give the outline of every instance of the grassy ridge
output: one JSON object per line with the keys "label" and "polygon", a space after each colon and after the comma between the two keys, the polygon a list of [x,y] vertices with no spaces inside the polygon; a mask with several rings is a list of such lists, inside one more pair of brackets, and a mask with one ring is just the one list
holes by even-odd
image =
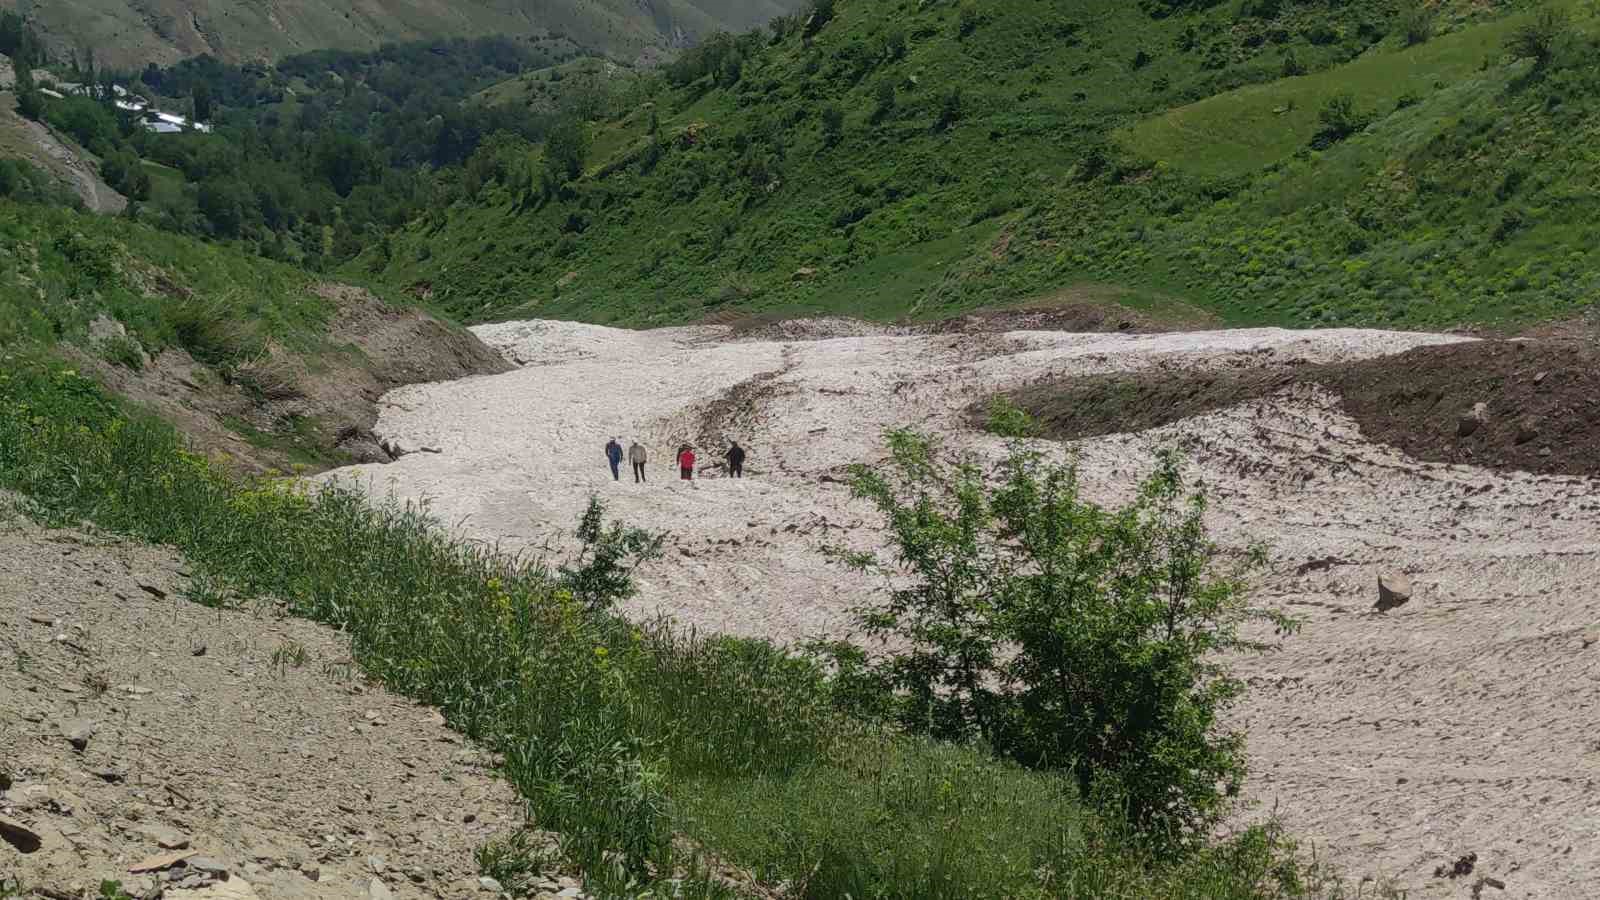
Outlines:
{"label": "grassy ridge", "polygon": [[1486,59],[1498,53],[1512,33],[1533,16],[1525,11],[1482,25],[1463,29],[1406,49],[1368,54],[1350,63],[1314,74],[1287,78],[1235,90],[1160,114],[1118,134],[1119,140],[1134,154],[1188,173],[1223,178],[1245,176],[1288,157],[1307,146],[1319,128],[1318,112],[1330,98],[1348,92],[1361,109],[1393,109],[1403,97],[1416,102],[1468,79],[1481,70]]}
{"label": "grassy ridge", "polygon": [[1107,897],[1240,898],[1301,896],[1310,890],[1278,837],[1259,829],[1175,862],[1147,857],[1109,820],[1081,806],[1063,780],[1000,763],[975,751],[913,740],[866,728],[838,716],[818,670],[759,641],[697,638],[586,612],[540,562],[453,542],[418,508],[370,505],[362,492],[334,487],[312,493],[234,479],[182,450],[178,436],[162,424],[126,413],[83,378],[37,357],[14,355],[0,379],[0,486],[31,497],[38,515],[65,523],[89,518],[106,529],[180,548],[198,569],[192,599],[212,604],[257,594],[280,598],[294,612],[347,630],[358,662],[393,689],[444,708],[451,723],[505,755],[507,777],[522,791],[538,824],[566,835],[565,849],[601,896],[635,896],[679,871],[691,874],[672,896],[723,896],[730,889],[701,872],[730,863],[804,897]]}
{"label": "grassy ridge", "polygon": [[[1378,0],[1287,13],[1284,44],[1257,43],[1234,25],[1232,8],[1152,20],[1132,4],[1100,0],[1073,5],[1027,0],[980,5],[921,4],[909,11],[885,0],[841,4],[832,20],[809,39],[795,29],[774,42],[758,35],[730,52],[710,47],[711,71],[676,88],[661,77],[647,80],[647,103],[590,125],[595,150],[572,198],[531,209],[506,188],[429,216],[350,268],[400,287],[422,286],[454,313],[473,320],[542,314],[643,324],[684,321],[730,305],[761,310],[851,311],[868,315],[936,315],[965,305],[944,295],[945,270],[989,253],[1008,219],[1069,181],[1123,119],[1160,110],[1175,97],[1198,99],[1235,85],[1272,80],[1289,48],[1313,68],[1327,68],[1377,40],[1394,3]],[[1338,43],[1312,43],[1310,29],[1338,19],[1373,23]],[[1188,52],[1172,50],[1192,31]]]}
{"label": "grassy ridge", "polygon": [[313,279],[307,273],[222,246],[199,242],[121,220],[95,217],[60,208],[0,201],[0,348],[84,341],[90,321],[103,315],[119,322],[151,353],[173,346],[183,347],[204,362],[230,365],[262,351],[269,340],[300,351],[314,348],[325,332],[332,306],[309,290]]}
{"label": "grassy ridge", "polygon": [[[1580,3],[1561,51],[1539,68],[1506,49],[1536,4],[1437,3],[1434,27],[1408,47],[1403,2],[1174,5],[1175,13],[1151,17],[1163,4],[1005,2],[975,5],[923,4],[914,9],[868,0],[838,6],[835,18],[810,37],[794,32],[704,49],[705,73],[686,79],[654,78],[631,90],[653,101],[590,123],[592,147],[584,177],[557,199],[530,203],[509,186],[492,184],[474,200],[432,213],[361,258],[348,273],[432,296],[462,318],[569,317],[635,324],[691,321],[732,310],[926,317],[1036,297],[1085,281],[1176,298],[1238,324],[1503,325],[1569,314],[1591,303],[1600,262],[1593,249],[1590,134],[1600,121],[1592,15]],[[1313,150],[1324,101],[1341,92],[1351,96],[1355,135]]]}

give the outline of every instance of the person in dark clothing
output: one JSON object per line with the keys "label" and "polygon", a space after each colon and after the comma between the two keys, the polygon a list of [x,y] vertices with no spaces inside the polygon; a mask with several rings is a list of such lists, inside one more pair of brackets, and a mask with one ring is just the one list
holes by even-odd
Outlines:
{"label": "person in dark clothing", "polygon": [[731,477],[742,478],[745,458],[745,451],[735,440],[727,454],[728,471]]}
{"label": "person in dark clothing", "polygon": [[623,457],[623,450],[617,439],[613,438],[605,445],[605,451],[614,480],[620,480],[620,467]]}

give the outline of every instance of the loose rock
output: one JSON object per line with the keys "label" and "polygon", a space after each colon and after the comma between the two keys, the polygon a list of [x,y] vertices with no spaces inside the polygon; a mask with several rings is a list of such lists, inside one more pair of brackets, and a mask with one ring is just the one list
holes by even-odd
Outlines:
{"label": "loose rock", "polygon": [[230,871],[227,865],[214,858],[202,856],[195,856],[186,860],[186,865],[191,869],[201,873],[225,880],[229,877]]}
{"label": "loose rock", "polygon": [[483,876],[478,879],[480,886],[486,890],[497,894],[503,893],[504,889],[499,881],[491,877]]}
{"label": "loose rock", "polygon": [[1471,411],[1462,415],[1458,421],[1457,433],[1458,437],[1468,437],[1477,431],[1486,421],[1488,405],[1482,401],[1474,404]]}
{"label": "loose rock", "polygon": [[381,880],[374,878],[370,880],[367,889],[367,894],[368,900],[392,900],[393,894]]}
{"label": "loose rock", "polygon": [[161,848],[171,850],[182,850],[188,848],[190,844],[190,839],[175,829],[159,824],[150,824],[141,826],[136,830],[156,843]]}
{"label": "loose rock", "polygon": [[1379,597],[1373,608],[1380,612],[1386,612],[1403,605],[1411,599],[1412,589],[1410,578],[1403,573],[1395,572],[1380,575],[1378,585]]}
{"label": "loose rock", "polygon": [[61,722],[60,729],[62,735],[74,749],[80,752],[85,750],[96,731],[95,723],[86,719],[73,719]]}

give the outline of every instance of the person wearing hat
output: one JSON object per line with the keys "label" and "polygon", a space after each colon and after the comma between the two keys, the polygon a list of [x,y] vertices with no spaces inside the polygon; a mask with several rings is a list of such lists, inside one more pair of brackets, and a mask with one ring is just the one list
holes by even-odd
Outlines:
{"label": "person wearing hat", "polygon": [[620,467],[623,457],[623,451],[618,438],[614,437],[605,445],[605,451],[613,477],[614,481],[620,481]]}

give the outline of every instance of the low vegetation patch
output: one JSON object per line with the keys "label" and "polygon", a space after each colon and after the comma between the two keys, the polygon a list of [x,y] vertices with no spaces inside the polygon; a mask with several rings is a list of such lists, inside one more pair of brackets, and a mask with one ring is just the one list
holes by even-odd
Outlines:
{"label": "low vegetation patch", "polygon": [[[588,551],[563,565],[454,541],[419,508],[371,503],[364,493],[337,485],[316,489],[237,478],[184,451],[177,435],[164,424],[124,410],[87,379],[46,359],[16,353],[0,376],[0,486],[28,495],[43,516],[65,522],[89,518],[107,529],[181,549],[196,568],[240,596],[273,597],[291,612],[345,629],[361,667],[394,689],[441,708],[453,725],[503,755],[505,775],[525,794],[536,825],[564,835],[563,851],[600,894],[635,896],[654,886],[678,896],[718,896],[731,889],[709,874],[732,864],[799,897],[1277,897],[1302,895],[1309,887],[1280,834],[1262,828],[1221,843],[1195,840],[1185,846],[1149,840],[1150,829],[1084,799],[1079,780],[1054,770],[1080,754],[1095,772],[1116,772],[1084,748],[1046,748],[1024,727],[999,758],[959,741],[971,728],[928,729],[927,737],[841,713],[850,682],[830,680],[818,665],[762,642],[682,633],[664,624],[633,625],[605,609],[631,588],[625,569],[652,551],[649,535],[605,525],[601,507],[591,507],[579,534]],[[514,862],[515,846],[485,849],[484,864],[513,883],[540,861]],[[1106,527],[1142,528],[1138,519],[1112,518]],[[1012,586],[1043,592],[1050,582],[1018,581]],[[964,706],[980,698],[970,691],[950,699]],[[1114,704],[1089,707],[1121,716]],[[297,665],[290,647],[282,665]]]}

